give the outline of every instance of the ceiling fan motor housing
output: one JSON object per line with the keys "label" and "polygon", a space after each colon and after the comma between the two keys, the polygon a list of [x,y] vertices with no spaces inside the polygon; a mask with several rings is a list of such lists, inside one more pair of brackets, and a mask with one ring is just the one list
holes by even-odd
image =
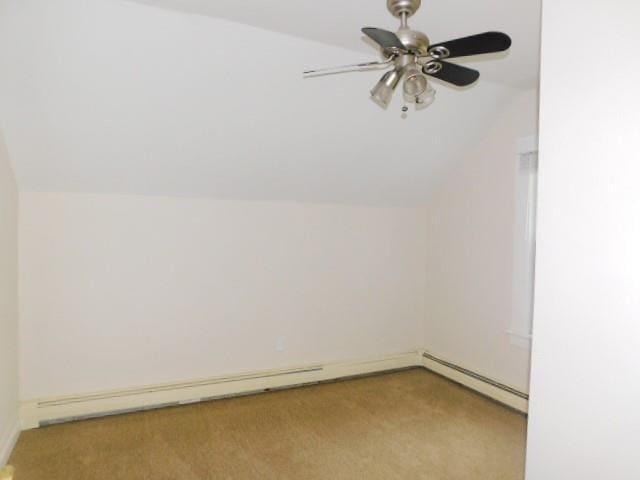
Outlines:
{"label": "ceiling fan motor housing", "polygon": [[400,18],[402,14],[406,14],[408,18],[413,15],[421,6],[421,0],[387,0],[387,4],[388,8],[392,15],[396,17]]}
{"label": "ceiling fan motor housing", "polygon": [[427,55],[429,51],[430,42],[428,37],[424,33],[404,27],[397,30],[397,36],[408,51],[418,55]]}

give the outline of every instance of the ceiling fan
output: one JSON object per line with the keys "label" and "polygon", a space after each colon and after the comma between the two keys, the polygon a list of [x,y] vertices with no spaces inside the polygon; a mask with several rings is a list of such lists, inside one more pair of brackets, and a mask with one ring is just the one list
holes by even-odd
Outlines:
{"label": "ceiling fan", "polygon": [[[429,76],[460,87],[471,85],[479,78],[480,73],[473,69],[445,61],[445,59],[505,51],[511,46],[511,38],[504,33],[491,31],[431,45],[427,36],[423,33],[409,28],[407,21],[421,6],[421,0],[387,0],[387,6],[391,14],[400,19],[401,25],[396,33],[382,29],[367,27],[362,29],[363,33],[380,46],[385,60],[324,69],[304,71],[303,75],[307,77],[381,68],[394,67],[386,72],[371,92],[371,98],[383,108],[387,108],[400,81],[404,79],[403,86],[404,98],[406,102],[415,104],[417,109],[426,107],[435,100],[435,92],[428,80]],[[405,104],[403,111],[408,111]]]}

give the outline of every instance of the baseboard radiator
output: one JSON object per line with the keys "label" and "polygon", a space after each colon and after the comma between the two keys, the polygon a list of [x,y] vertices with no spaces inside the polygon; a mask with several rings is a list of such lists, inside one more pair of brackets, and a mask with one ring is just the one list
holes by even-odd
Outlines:
{"label": "baseboard radiator", "polygon": [[436,357],[424,351],[415,351],[402,354],[365,360],[306,366],[298,368],[257,372],[185,382],[180,382],[95,393],[42,399],[21,402],[20,413],[23,430],[60,423],[118,414],[175,406],[231,397],[256,394],[280,389],[291,388],[411,368],[425,368],[476,391],[521,412],[527,413],[528,398],[526,394]]}
{"label": "baseboard radiator", "polygon": [[423,366],[427,369],[443,376],[490,398],[525,414],[528,412],[528,395],[514,388],[455,364],[437,357],[427,352],[422,352]]}
{"label": "baseboard radiator", "polygon": [[197,381],[170,383],[145,387],[79,395],[34,400],[21,402],[20,413],[23,429],[30,429],[53,424],[104,416],[194,403],[236,396],[248,395],[280,389],[297,387],[341,379],[409,368],[414,368],[420,364],[420,352],[414,351],[407,353],[379,358],[339,363],[306,366],[298,368],[256,372],[237,375],[216,377]]}

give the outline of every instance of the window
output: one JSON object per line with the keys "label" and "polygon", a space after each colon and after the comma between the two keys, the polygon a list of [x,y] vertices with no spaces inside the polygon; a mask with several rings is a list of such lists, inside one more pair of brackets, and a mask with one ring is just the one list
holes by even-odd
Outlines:
{"label": "window", "polygon": [[514,244],[513,312],[511,326],[508,332],[512,338],[512,343],[529,348],[531,339],[534,301],[536,238],[536,220],[538,168],[538,155],[536,142],[532,141],[529,147],[519,149],[519,154],[517,158],[516,181],[516,210]]}

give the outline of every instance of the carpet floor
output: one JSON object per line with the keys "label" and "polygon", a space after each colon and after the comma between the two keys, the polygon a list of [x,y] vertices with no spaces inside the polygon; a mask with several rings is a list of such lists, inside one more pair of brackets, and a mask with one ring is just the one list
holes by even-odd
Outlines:
{"label": "carpet floor", "polygon": [[109,480],[310,479],[340,479],[519,480],[524,478],[526,417],[421,368],[388,374],[257,395],[83,421],[24,431],[9,461],[16,467],[16,480]]}

